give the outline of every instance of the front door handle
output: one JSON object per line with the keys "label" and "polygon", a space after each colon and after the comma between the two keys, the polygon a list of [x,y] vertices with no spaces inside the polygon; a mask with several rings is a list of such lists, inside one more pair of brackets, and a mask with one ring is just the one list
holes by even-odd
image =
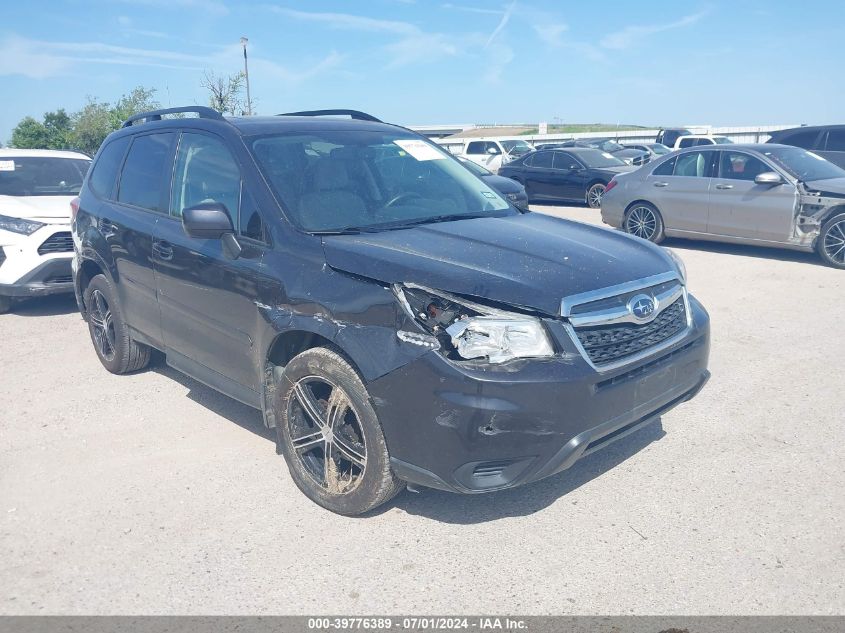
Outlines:
{"label": "front door handle", "polygon": [[168,242],[159,240],[153,243],[153,250],[156,255],[161,259],[167,261],[171,260],[173,256],[173,248]]}
{"label": "front door handle", "polygon": [[717,184],[716,183],[715,188],[721,190],[726,190],[733,189],[733,185],[727,184]]}
{"label": "front door handle", "polygon": [[653,186],[658,187],[666,187],[670,184],[667,182],[655,182],[653,185]]}

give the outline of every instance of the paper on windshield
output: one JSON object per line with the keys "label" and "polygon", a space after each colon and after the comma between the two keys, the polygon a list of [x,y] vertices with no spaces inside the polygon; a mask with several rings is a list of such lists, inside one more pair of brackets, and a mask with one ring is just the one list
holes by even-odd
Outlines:
{"label": "paper on windshield", "polygon": [[409,139],[401,139],[392,141],[404,150],[414,158],[419,161],[436,160],[447,158],[443,153],[424,141]]}
{"label": "paper on windshield", "polygon": [[0,160],[0,171],[15,171],[15,165],[14,160]]}
{"label": "paper on windshield", "polygon": [[602,155],[606,158],[611,159],[615,158],[613,155],[607,152],[602,152]]}

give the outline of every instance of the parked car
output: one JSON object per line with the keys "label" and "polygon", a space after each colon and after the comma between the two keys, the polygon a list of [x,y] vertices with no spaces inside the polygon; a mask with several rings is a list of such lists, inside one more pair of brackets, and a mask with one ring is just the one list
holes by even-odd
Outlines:
{"label": "parked car", "polygon": [[[708,379],[709,317],[687,290],[683,265],[669,251],[620,233],[535,213],[522,213],[427,138],[359,112],[345,110],[353,119],[320,120],[321,111],[271,117],[226,118],[205,107],[167,109],[133,116],[103,143],[81,192],[73,222],[77,298],[98,358],[108,371],[119,374],[144,368],[153,348],[163,351],[170,366],[261,411],[297,486],[313,501],[340,514],[359,514],[384,503],[409,483],[462,493],[484,492],[516,486],[552,475],[694,396]],[[195,112],[200,117],[163,119],[164,114]]]}
{"label": "parked car", "polygon": [[487,140],[477,140],[467,141],[462,152],[458,155],[484,167],[495,174],[501,166],[531,151],[533,149],[525,140],[504,140],[491,139]]}
{"label": "parked car", "polygon": [[628,165],[611,154],[590,148],[572,147],[562,150],[537,150],[500,168],[499,175],[512,179],[524,186],[529,200],[544,201],[585,202],[592,208],[599,208],[607,185],[615,175],[633,170],[633,166]]}
{"label": "parked car", "polygon": [[841,167],[845,168],[845,125],[828,125],[826,126],[807,126],[778,131],[774,132],[768,142],[794,146],[809,150],[816,154]]}
{"label": "parked car", "polygon": [[728,137],[715,135],[703,134],[688,134],[690,135],[679,136],[671,147],[671,149],[682,149],[692,147],[708,145],[719,145],[732,144],[732,142]]}
{"label": "parked car", "polygon": [[8,311],[17,299],[73,291],[71,279],[71,261],[73,249],[70,231],[70,202],[78,193],[90,163],[89,156],[74,152],[43,150],[7,149],[0,149],[0,313]]}
{"label": "parked car", "polygon": [[806,251],[816,249],[824,261],[835,267],[845,268],[845,170],[811,153],[796,147],[772,144],[738,145],[687,149],[669,155],[635,172],[617,176],[608,185],[602,203],[602,221],[645,239],[658,243],[666,236],[780,247]]}
{"label": "parked car", "polygon": [[639,166],[648,162],[651,159],[649,153],[644,151],[625,147],[614,140],[607,138],[601,139],[574,139],[557,143],[546,144],[538,146],[537,149],[592,148],[611,154],[625,163],[631,165]]}
{"label": "parked car", "polygon": [[669,153],[673,150],[661,143],[627,143],[623,145],[627,148],[639,150],[648,153],[651,160]]}
{"label": "parked car", "polygon": [[494,174],[485,168],[463,157],[457,159],[469,170],[506,198],[513,204],[520,209],[527,210],[529,206],[528,199],[524,186],[514,180]]}
{"label": "parked car", "polygon": [[677,139],[682,136],[688,136],[694,134],[689,129],[683,128],[660,128],[656,137],[656,142],[661,144],[670,148],[674,148]]}

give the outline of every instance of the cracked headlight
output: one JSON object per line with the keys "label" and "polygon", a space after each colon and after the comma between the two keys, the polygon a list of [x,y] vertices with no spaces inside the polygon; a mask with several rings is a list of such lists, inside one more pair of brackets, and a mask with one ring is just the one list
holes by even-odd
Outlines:
{"label": "cracked headlight", "polygon": [[678,273],[683,283],[686,284],[687,280],[687,274],[685,265],[682,259],[675,253],[671,250],[665,249],[667,253],[674,263]]}
{"label": "cracked headlight", "polygon": [[25,235],[30,235],[45,225],[43,223],[0,215],[0,230],[4,230]]}
{"label": "cracked headlight", "polygon": [[514,318],[508,318],[481,316],[462,319],[455,322],[446,329],[459,355],[466,359],[485,358],[492,363],[498,363],[517,358],[531,358],[552,356],[554,351],[545,330],[539,320],[530,318],[521,318],[514,315]]}
{"label": "cracked headlight", "polygon": [[484,359],[495,364],[518,358],[534,358],[554,356],[554,348],[542,323],[538,318],[484,306],[447,293],[413,285],[396,285],[394,290],[401,303],[412,318],[440,341],[443,352],[454,359]]}

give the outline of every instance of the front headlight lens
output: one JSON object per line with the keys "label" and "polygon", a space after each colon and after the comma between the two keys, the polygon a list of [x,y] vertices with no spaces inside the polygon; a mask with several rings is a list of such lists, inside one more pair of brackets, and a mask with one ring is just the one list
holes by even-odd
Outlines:
{"label": "front headlight lens", "polygon": [[4,230],[25,235],[30,235],[45,225],[43,223],[22,219],[9,217],[0,215],[0,230]]}
{"label": "front headlight lens", "polygon": [[396,285],[394,290],[400,302],[412,318],[440,342],[442,350],[449,356],[466,360],[483,359],[491,363],[501,363],[512,359],[545,357],[554,356],[554,348],[542,323],[538,318],[483,306],[447,293],[413,285]]}
{"label": "front headlight lens", "polygon": [[538,320],[529,318],[524,319],[518,318],[508,319],[480,316],[458,320],[446,329],[459,355],[466,359],[486,358],[490,363],[498,363],[517,358],[529,358],[553,356],[554,350],[542,325]]}
{"label": "front headlight lens", "polygon": [[666,249],[667,253],[674,262],[680,277],[684,284],[686,284],[687,278],[687,274],[685,265],[682,259],[675,253],[672,250]]}

